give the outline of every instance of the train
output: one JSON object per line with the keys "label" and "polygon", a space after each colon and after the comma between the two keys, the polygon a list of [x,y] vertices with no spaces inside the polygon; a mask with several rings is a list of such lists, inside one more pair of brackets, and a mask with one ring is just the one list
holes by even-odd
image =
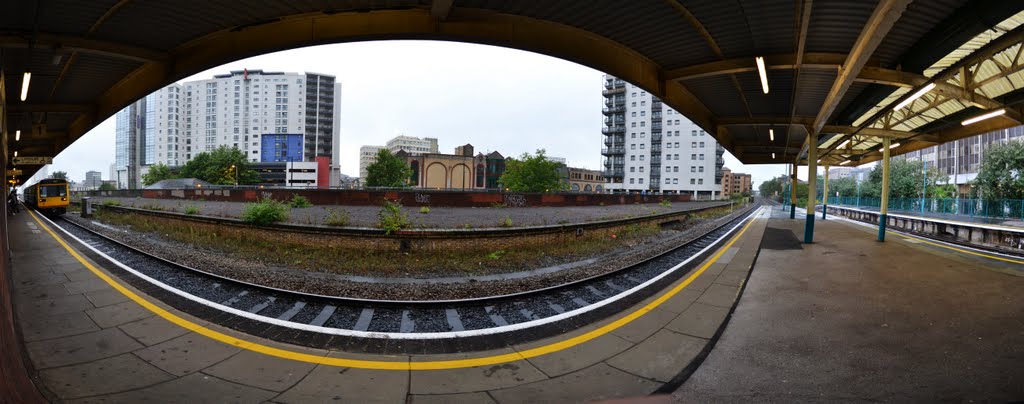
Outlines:
{"label": "train", "polygon": [[66,180],[58,179],[43,179],[37,183],[25,188],[23,197],[25,204],[42,213],[59,214],[65,214],[69,203],[69,188]]}

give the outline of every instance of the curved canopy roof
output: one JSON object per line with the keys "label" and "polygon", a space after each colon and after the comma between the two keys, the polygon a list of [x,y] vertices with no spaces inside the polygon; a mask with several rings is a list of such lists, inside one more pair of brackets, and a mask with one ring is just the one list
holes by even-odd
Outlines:
{"label": "curved canopy roof", "polygon": [[[896,138],[896,155],[979,133],[1019,125],[1022,76],[1023,2],[969,0],[728,0],[568,0],[558,1],[442,0],[252,1],[196,0],[154,2],[126,0],[4,2],[0,7],[0,60],[5,77],[7,156],[53,156],[116,111],[164,85],[227,62],[262,53],[316,44],[379,39],[438,39],[499,45],[542,53],[587,65],[641,86],[701,126],[744,163],[800,162],[806,156],[808,133],[817,134],[822,163],[838,164],[849,159],[856,164],[879,159],[879,137]],[[970,125],[961,125],[963,119],[1002,108],[1004,115]],[[931,83],[936,85],[908,106],[893,111],[895,105]],[[763,92],[755,57],[763,57],[769,91]],[[26,100],[19,100],[24,70],[33,73]],[[23,131],[20,141],[12,138],[16,128]]]}

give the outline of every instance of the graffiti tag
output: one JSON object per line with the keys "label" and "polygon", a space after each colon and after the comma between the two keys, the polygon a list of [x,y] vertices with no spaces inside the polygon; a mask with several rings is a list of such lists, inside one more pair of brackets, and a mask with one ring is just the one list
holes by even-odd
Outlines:
{"label": "graffiti tag", "polygon": [[504,194],[504,205],[508,207],[522,207],[526,206],[526,200],[525,195],[519,194]]}
{"label": "graffiti tag", "polygon": [[272,193],[267,191],[262,191],[260,195],[260,199],[265,200],[270,200],[272,196]]}
{"label": "graffiti tag", "polygon": [[428,194],[415,193],[414,198],[415,196],[415,202],[421,204],[429,204],[430,202],[430,195]]}

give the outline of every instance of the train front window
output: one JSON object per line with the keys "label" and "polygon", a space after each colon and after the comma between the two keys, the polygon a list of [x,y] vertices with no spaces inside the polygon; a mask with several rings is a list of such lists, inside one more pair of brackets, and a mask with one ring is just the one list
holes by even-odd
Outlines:
{"label": "train front window", "polygon": [[51,197],[58,197],[56,196],[65,197],[66,195],[66,188],[62,185],[45,185],[40,187],[40,198]]}

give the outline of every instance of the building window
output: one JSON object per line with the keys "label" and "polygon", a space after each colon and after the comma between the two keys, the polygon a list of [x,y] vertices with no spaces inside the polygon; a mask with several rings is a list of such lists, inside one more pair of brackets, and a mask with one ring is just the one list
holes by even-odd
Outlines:
{"label": "building window", "polygon": [[703,179],[698,179],[698,184],[702,184],[701,185],[703,184]]}
{"label": "building window", "polygon": [[632,133],[631,134],[631,138],[636,138],[636,133],[634,132]]}
{"label": "building window", "polygon": [[697,130],[694,130],[691,132],[692,136],[697,136]]}
{"label": "building window", "polygon": [[699,172],[704,172],[704,167],[702,166],[699,167]]}
{"label": "building window", "polygon": [[641,172],[641,173],[645,171],[645,169],[642,165],[640,168],[639,166],[639,172]]}
{"label": "building window", "polygon": [[691,160],[695,160],[697,159],[697,155],[695,154],[691,154]]}
{"label": "building window", "polygon": [[695,166],[691,166],[691,172],[696,172],[696,168]]}
{"label": "building window", "polygon": [[640,134],[640,138],[645,138],[645,132],[641,132]]}
{"label": "building window", "polygon": [[640,155],[640,161],[644,161],[645,159],[645,155]]}
{"label": "building window", "polygon": [[696,180],[695,182],[695,179],[691,178],[690,180],[690,184],[692,185],[695,184]]}
{"label": "building window", "polygon": [[639,178],[638,181],[639,184],[643,184],[644,179],[643,178]]}
{"label": "building window", "polygon": [[673,172],[679,172],[679,168],[678,166],[674,166],[673,168]]}
{"label": "building window", "polygon": [[635,161],[636,156],[635,155],[631,155],[630,158],[631,161]]}
{"label": "building window", "polygon": [[645,149],[645,144],[641,143],[640,145],[640,149],[642,150]]}
{"label": "building window", "polygon": [[630,147],[631,150],[635,150],[636,148],[636,144],[631,144]]}
{"label": "building window", "polygon": [[700,142],[699,145],[699,147],[703,148],[704,146],[705,148],[705,142]]}
{"label": "building window", "polygon": [[630,167],[630,171],[631,173],[635,172],[635,168],[637,167]]}
{"label": "building window", "polygon": [[691,143],[691,148],[696,148],[697,146],[697,142],[691,142],[692,144]]}
{"label": "building window", "polygon": [[678,184],[678,178],[674,178],[673,180],[672,178],[672,183],[674,184]]}
{"label": "building window", "polygon": [[630,184],[634,184],[634,179],[631,178],[630,180]]}
{"label": "building window", "polygon": [[704,160],[704,156],[705,156],[704,154],[700,154],[699,156],[699,160]]}

